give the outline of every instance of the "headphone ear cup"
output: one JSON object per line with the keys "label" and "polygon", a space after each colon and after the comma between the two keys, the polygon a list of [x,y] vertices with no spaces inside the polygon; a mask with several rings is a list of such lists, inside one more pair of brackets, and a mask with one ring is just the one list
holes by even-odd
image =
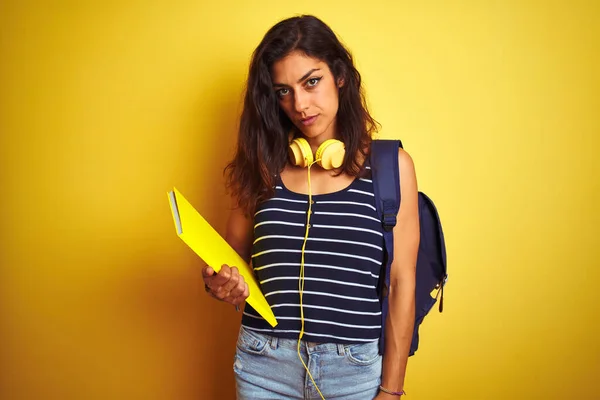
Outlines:
{"label": "headphone ear cup", "polygon": [[291,163],[296,166],[306,167],[313,162],[313,157],[312,150],[309,145],[307,141],[303,138],[295,138],[290,144],[288,149],[288,153]]}
{"label": "headphone ear cup", "polygon": [[322,143],[319,147],[316,154],[316,158],[319,164],[323,169],[327,170],[339,168],[343,163],[345,155],[345,148],[344,143],[340,141],[335,139],[329,139]]}

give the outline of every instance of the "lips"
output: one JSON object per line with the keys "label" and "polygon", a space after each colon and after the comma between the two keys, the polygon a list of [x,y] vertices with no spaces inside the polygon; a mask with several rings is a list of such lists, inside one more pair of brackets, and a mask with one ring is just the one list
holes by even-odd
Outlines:
{"label": "lips", "polygon": [[309,126],[313,124],[316,120],[318,116],[319,115],[315,115],[304,119],[301,119],[301,123],[305,126]]}

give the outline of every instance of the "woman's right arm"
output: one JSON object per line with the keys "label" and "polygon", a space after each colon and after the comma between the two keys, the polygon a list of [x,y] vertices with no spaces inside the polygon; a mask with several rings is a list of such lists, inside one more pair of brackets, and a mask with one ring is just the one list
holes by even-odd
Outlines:
{"label": "woman's right arm", "polygon": [[253,237],[253,220],[247,217],[240,208],[234,208],[230,214],[227,224],[227,231],[225,239],[229,244],[240,256],[246,263],[250,262]]}
{"label": "woman's right arm", "polygon": [[[205,266],[202,271],[204,282],[207,290],[211,296],[237,306],[243,303],[249,294],[248,286],[243,277],[235,266],[223,265],[219,273],[215,273],[214,269],[209,266]],[[228,243],[240,256],[245,262],[250,263],[253,234],[253,220],[247,217],[240,208],[235,208],[230,214],[227,224],[227,231],[225,239]]]}

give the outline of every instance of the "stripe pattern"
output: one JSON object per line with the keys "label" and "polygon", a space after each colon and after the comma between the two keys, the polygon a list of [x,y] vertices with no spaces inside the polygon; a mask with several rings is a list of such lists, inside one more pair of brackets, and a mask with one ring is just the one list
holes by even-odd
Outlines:
{"label": "stripe pattern", "polygon": [[[381,310],[376,290],[383,258],[383,237],[381,224],[376,213],[372,181],[368,178],[357,178],[345,189],[332,193],[312,196],[313,201],[309,232],[304,254],[305,275],[302,301],[304,316],[304,340],[315,342],[355,343],[378,340],[381,327]],[[275,196],[261,204],[255,213],[254,240],[252,251],[252,265],[262,290],[278,321],[278,325],[274,329],[247,303],[243,314],[242,323],[245,328],[259,331],[286,338],[297,338],[301,328],[301,316],[299,290],[301,251],[305,233],[308,204],[308,195],[291,192],[278,178]]]}

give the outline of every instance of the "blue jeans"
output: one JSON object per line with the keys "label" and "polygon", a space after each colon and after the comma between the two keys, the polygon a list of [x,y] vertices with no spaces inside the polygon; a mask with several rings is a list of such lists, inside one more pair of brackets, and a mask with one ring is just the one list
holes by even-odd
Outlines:
{"label": "blue jeans", "polygon": [[[282,339],[241,327],[238,338],[234,364],[237,400],[253,400],[300,399],[321,400],[320,396],[298,355],[297,339]],[[382,358],[379,354],[378,341],[350,345],[330,343],[316,343],[301,341],[300,353],[319,389],[326,400],[362,400],[373,399],[377,394],[381,380]]]}

